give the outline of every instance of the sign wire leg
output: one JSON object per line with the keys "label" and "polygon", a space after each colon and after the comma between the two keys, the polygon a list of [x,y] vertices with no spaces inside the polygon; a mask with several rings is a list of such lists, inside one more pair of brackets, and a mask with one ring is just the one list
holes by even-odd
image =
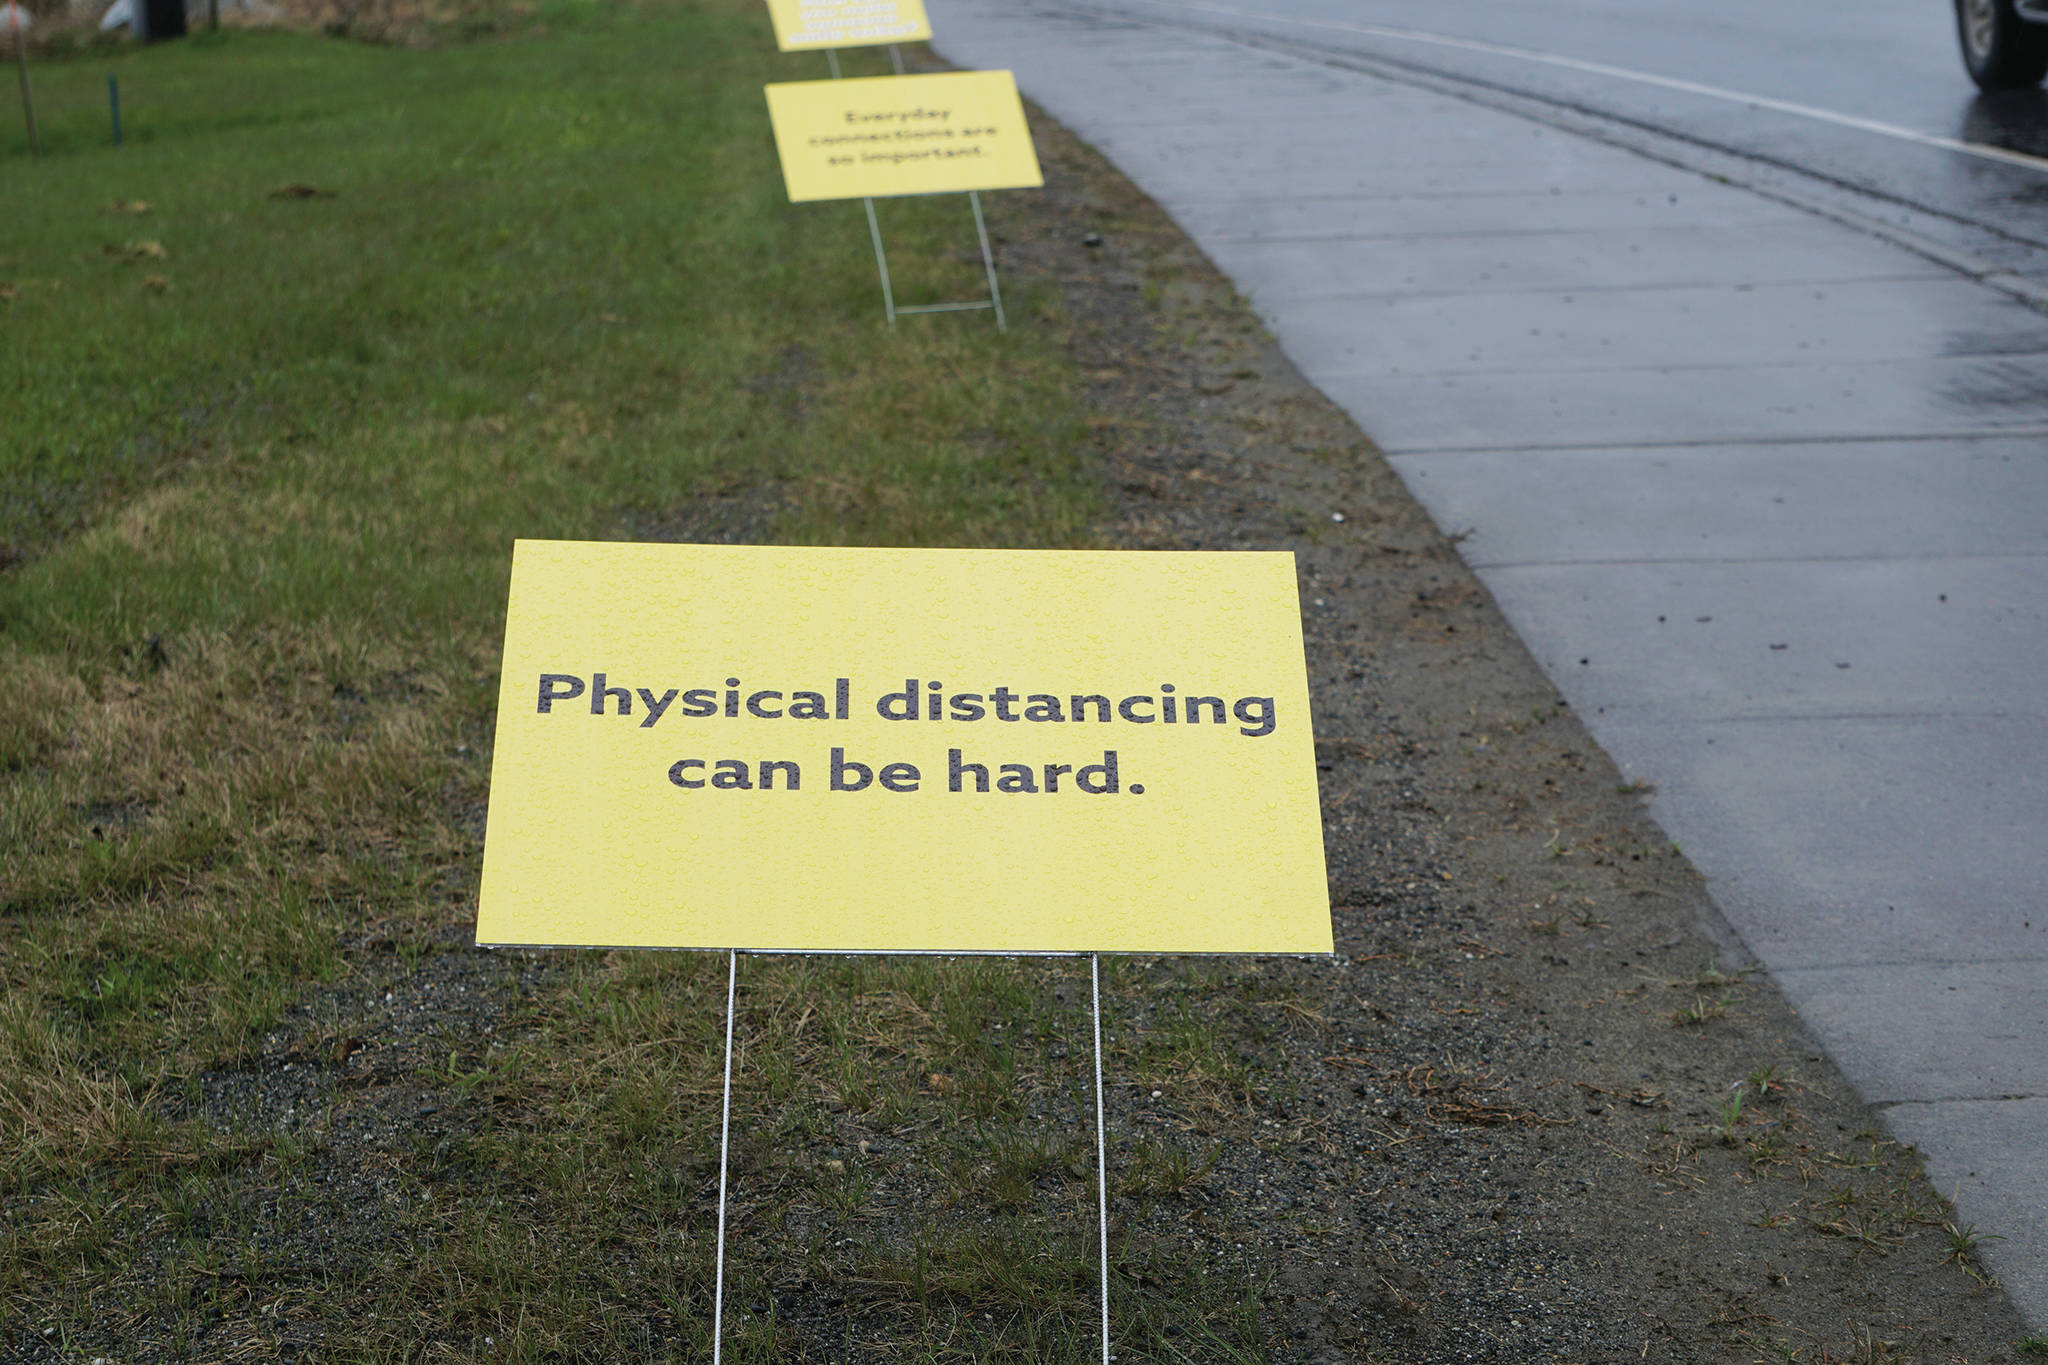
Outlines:
{"label": "sign wire leg", "polygon": [[1099,954],[1091,954],[1092,1013],[1094,1048],[1096,1127],[1098,1159],[1099,1256],[1100,1266],[1102,1359],[1105,1365],[1111,1365],[1111,1340],[1109,1306],[1109,1283],[1106,1136],[1102,1064],[1100,981]]}
{"label": "sign wire leg", "polygon": [[896,308],[893,297],[893,290],[873,199],[869,197],[863,199],[885,301],[885,309],[888,325],[893,328],[896,318]]}
{"label": "sign wire leg", "polygon": [[991,245],[977,191],[969,190],[969,196],[986,272],[995,319],[999,331],[1006,331],[1006,322]]}
{"label": "sign wire leg", "polygon": [[906,70],[899,46],[895,44],[889,44],[889,51],[895,75],[904,75]]}
{"label": "sign wire leg", "polygon": [[842,74],[836,49],[825,49],[832,79],[840,79]]}
{"label": "sign wire leg", "polygon": [[720,1365],[722,1358],[722,1311],[724,1284],[730,1119],[732,1087],[733,1035],[736,993],[737,949],[729,951],[728,993],[726,1006],[724,1076],[721,1122],[714,1311],[714,1342],[713,1365]]}

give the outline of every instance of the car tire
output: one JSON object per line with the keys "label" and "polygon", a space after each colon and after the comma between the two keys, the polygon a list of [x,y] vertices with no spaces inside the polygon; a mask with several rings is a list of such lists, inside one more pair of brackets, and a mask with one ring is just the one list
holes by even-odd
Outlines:
{"label": "car tire", "polygon": [[2048,73],[2048,26],[2030,24],[2016,15],[2013,0],[1955,0],[1958,33],[1964,63],[1973,81],[1985,92],[2037,86]]}

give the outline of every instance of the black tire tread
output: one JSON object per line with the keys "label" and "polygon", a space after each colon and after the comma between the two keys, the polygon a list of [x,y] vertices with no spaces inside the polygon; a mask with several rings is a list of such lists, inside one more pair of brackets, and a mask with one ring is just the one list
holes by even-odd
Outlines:
{"label": "black tire tread", "polygon": [[1964,32],[1963,0],[1956,0],[1955,10],[1964,63],[1973,81],[1984,91],[2022,89],[2039,85],[2048,73],[2048,26],[2030,24],[2014,12],[2013,0],[1993,0],[1997,17],[1991,53],[1981,62],[1974,59]]}

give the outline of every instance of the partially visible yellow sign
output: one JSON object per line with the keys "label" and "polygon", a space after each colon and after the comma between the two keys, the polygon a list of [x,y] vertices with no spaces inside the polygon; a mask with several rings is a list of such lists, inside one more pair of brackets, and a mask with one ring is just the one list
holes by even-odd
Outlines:
{"label": "partially visible yellow sign", "polygon": [[779,49],[785,51],[854,47],[927,40],[932,33],[922,0],[768,0],[768,6]]}
{"label": "partially visible yellow sign", "polygon": [[1290,554],[881,550],[519,541],[514,553],[477,938],[487,944],[729,948],[769,951],[1082,952],[1330,952],[1332,940],[1294,562]]}
{"label": "partially visible yellow sign", "polygon": [[788,195],[794,202],[1037,186],[1043,181],[1012,73],[1006,70],[770,84],[765,89]]}

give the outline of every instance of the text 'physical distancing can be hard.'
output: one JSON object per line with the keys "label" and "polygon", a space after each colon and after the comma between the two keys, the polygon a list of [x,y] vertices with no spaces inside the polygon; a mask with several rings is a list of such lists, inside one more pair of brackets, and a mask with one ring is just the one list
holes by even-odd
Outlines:
{"label": "text 'physical distancing can be hard.'", "polygon": [[779,51],[794,51],[859,47],[928,40],[933,34],[922,0],[767,0]]}
{"label": "text 'physical distancing can be hard.'", "polygon": [[720,948],[800,952],[1330,952],[1332,940],[1294,562],[1290,554],[826,549],[520,541],[515,547],[477,940],[486,944]]}
{"label": "text 'physical distancing can be hard.'", "polygon": [[788,193],[793,202],[1036,187],[1044,183],[1013,74],[1008,71],[978,71],[770,84],[765,87],[771,122]]}

